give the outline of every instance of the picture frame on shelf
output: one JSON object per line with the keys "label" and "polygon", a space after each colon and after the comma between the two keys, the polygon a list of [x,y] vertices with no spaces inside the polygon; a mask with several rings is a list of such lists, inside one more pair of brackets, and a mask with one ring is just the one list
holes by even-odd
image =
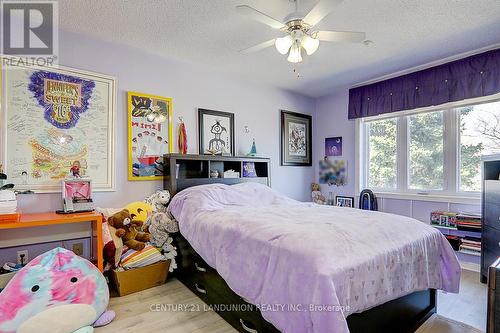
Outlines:
{"label": "picture frame on shelf", "polygon": [[132,181],[139,180],[152,180],[163,179],[163,155],[173,151],[172,126],[172,98],[130,91],[127,93],[128,145],[128,180]]}
{"label": "picture frame on shelf", "polygon": [[283,166],[312,166],[312,118],[310,115],[281,110],[281,121],[280,164]]}
{"label": "picture frame on shelf", "polygon": [[234,156],[235,154],[234,113],[198,108],[198,115],[199,141],[199,154],[220,155],[227,155]]}
{"label": "picture frame on shelf", "polygon": [[354,208],[354,197],[344,196],[336,196],[335,201],[335,205],[339,207],[345,207]]}

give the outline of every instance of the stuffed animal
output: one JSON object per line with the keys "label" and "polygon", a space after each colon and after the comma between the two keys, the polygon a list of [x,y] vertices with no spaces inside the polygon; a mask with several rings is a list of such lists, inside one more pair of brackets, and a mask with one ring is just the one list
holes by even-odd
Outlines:
{"label": "stuffed animal", "polygon": [[145,246],[145,242],[150,241],[150,234],[145,232],[141,232],[137,231],[142,227],[143,222],[139,220],[134,220],[131,214],[128,209],[123,209],[123,210],[111,216],[107,219],[108,224],[116,229],[116,235],[122,238],[123,244],[132,249],[137,251],[141,251]]}
{"label": "stuffed animal", "polygon": [[327,202],[326,198],[322,195],[320,185],[317,183],[312,183],[311,186],[312,194],[311,192],[312,197],[312,201],[317,204],[325,205]]}
{"label": "stuffed animal", "polygon": [[141,201],[137,201],[129,204],[124,208],[130,212],[131,218],[131,220],[135,223],[136,227],[140,224],[140,225],[144,224],[151,215],[153,211],[153,207],[149,204]]}
{"label": "stuffed animal", "polygon": [[101,272],[89,261],[76,255],[71,251],[61,248],[55,248],[35,258],[20,270],[16,274],[0,294],[0,332],[5,333],[54,333],[93,332],[93,327],[102,326],[112,321],[115,316],[114,311],[106,311],[109,301],[109,293],[106,281]]}
{"label": "stuffed animal", "polygon": [[172,272],[177,266],[175,260],[177,254],[176,249],[172,244],[173,239],[169,237],[169,233],[173,233],[179,231],[177,222],[169,217],[166,213],[158,212],[159,213],[154,213],[148,221],[147,231],[151,234],[151,244],[158,248],[162,249],[162,253],[167,260],[170,259],[171,263],[169,269]]}
{"label": "stuffed animal", "polygon": [[153,212],[161,212],[166,213],[167,211],[167,204],[169,203],[170,199],[170,195],[169,191],[165,190],[159,190],[153,194],[147,197],[144,201],[145,202],[152,206]]}

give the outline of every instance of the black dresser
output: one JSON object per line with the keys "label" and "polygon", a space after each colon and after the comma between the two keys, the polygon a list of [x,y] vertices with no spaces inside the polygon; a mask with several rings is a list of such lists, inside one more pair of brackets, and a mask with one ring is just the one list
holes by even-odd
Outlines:
{"label": "black dresser", "polygon": [[482,217],[482,237],[481,260],[481,282],[486,283],[488,274],[488,269],[500,256],[500,182],[499,178],[500,172],[500,160],[485,160],[483,163],[483,178]]}

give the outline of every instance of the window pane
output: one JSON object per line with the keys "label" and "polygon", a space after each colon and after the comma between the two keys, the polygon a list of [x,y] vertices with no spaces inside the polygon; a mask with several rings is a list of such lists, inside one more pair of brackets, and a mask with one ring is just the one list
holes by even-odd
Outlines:
{"label": "window pane", "polygon": [[391,189],[396,188],[397,171],[396,156],[397,149],[396,138],[397,124],[396,119],[374,121],[367,124],[369,164],[368,177],[368,187],[373,188],[384,188]]}
{"label": "window pane", "polygon": [[457,110],[460,116],[460,191],[480,191],[481,185],[481,155],[500,154],[500,102],[489,103],[461,108]]}
{"label": "window pane", "polygon": [[409,188],[420,190],[444,190],[444,175],[443,171],[444,161],[444,130],[443,111],[434,112],[419,114],[408,117],[408,130],[409,136],[408,140],[409,150]]}

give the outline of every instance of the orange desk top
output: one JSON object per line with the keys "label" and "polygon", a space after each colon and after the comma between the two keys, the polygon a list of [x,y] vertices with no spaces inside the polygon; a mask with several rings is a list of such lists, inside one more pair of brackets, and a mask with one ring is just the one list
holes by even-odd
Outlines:
{"label": "orange desk top", "polygon": [[91,221],[101,220],[102,217],[101,214],[94,212],[79,213],[67,214],[57,214],[54,212],[49,212],[47,213],[43,213],[21,214],[20,221],[18,222],[0,223],[0,229],[10,229],[32,227],[52,225],[60,224],[77,223]]}

